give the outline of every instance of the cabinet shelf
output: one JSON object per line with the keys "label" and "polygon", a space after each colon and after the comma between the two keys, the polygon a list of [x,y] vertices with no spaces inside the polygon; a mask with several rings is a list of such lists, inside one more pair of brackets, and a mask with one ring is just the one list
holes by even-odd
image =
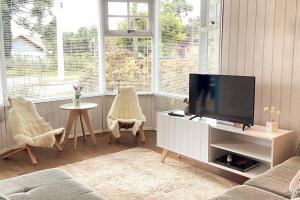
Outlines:
{"label": "cabinet shelf", "polygon": [[221,141],[217,141],[213,143],[210,144],[211,147],[213,147],[221,149],[235,153],[246,156],[263,161],[267,162],[271,162],[271,147],[266,146],[255,143],[248,142],[234,138],[233,138]]}
{"label": "cabinet shelf", "polygon": [[235,169],[230,168],[213,162],[209,162],[209,164],[218,168],[220,168],[227,171],[249,178],[253,178],[265,172],[270,169],[270,166],[264,163],[260,163],[260,165],[256,167],[245,172],[239,171]]}

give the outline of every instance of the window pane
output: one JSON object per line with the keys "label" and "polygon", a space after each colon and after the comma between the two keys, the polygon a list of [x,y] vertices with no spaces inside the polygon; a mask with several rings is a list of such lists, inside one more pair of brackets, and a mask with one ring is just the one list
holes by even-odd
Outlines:
{"label": "window pane", "polygon": [[109,17],[108,22],[109,30],[128,30],[128,19],[124,17]]}
{"label": "window pane", "polygon": [[130,15],[133,16],[148,16],[148,4],[146,3],[130,3]]}
{"label": "window pane", "polygon": [[105,53],[106,75],[106,81],[107,91],[112,92],[117,89],[121,86],[134,86],[137,91],[151,91],[151,70],[152,72],[151,63],[151,38],[132,38],[110,37],[105,38]]}
{"label": "window pane", "polygon": [[161,0],[160,20],[161,40],[160,48],[161,46],[160,55],[159,78],[159,88],[161,92],[182,95],[188,95],[189,86],[189,73],[199,71],[199,39],[200,17],[200,1],[196,0],[188,0],[184,2]]}
{"label": "window pane", "polygon": [[[161,0],[160,20],[161,40],[160,48],[159,85],[160,92],[168,93],[187,96],[189,88],[189,73],[218,73],[219,57],[219,42],[220,30],[219,26],[220,0],[213,0],[201,1],[195,0],[177,1]],[[201,26],[204,26],[200,19],[200,8],[205,9],[208,14],[207,18],[210,23],[207,23],[208,31],[204,32],[200,31]]]}
{"label": "window pane", "polygon": [[111,15],[128,15],[127,10],[127,2],[108,2],[108,14]]}
{"label": "window pane", "polygon": [[[84,93],[90,93],[96,91],[98,67],[97,27],[98,23],[95,17],[98,11],[97,7],[98,5],[97,0],[90,0],[88,5],[85,0],[62,0],[53,2],[49,4],[41,4],[38,0],[28,1],[24,1],[21,6],[19,0],[1,0],[4,15],[2,19],[4,26],[4,32],[9,34],[5,34],[6,70],[8,93],[10,95],[20,95],[34,99],[64,97],[73,95],[72,83],[80,81],[85,85]],[[13,15],[9,15],[10,9],[15,9]]]}
{"label": "window pane", "polygon": [[130,29],[133,30],[149,30],[148,23],[148,18],[146,17],[136,17],[132,18],[131,16],[130,21]]}

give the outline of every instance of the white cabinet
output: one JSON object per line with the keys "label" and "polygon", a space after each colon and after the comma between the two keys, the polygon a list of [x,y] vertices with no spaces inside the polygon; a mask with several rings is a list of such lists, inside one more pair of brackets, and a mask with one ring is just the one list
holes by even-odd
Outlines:
{"label": "white cabinet", "polygon": [[208,157],[209,125],[205,123],[197,121],[192,121],[188,120],[188,117],[181,118],[179,117],[170,116],[165,113],[158,113],[157,118],[157,146],[191,158],[204,162],[208,162]]}
{"label": "white cabinet", "polygon": [[[249,129],[242,132],[242,127],[238,127],[215,123],[211,123],[209,119],[201,119],[197,118],[193,120],[189,120],[190,117],[180,117],[170,116],[165,112],[157,113],[157,145],[165,150],[163,161],[166,155],[168,150],[187,157],[203,162],[207,163],[213,166],[239,174],[246,177],[252,178],[266,171],[272,167],[282,162],[291,157],[296,144],[296,133],[293,131],[280,130],[275,133],[268,133],[265,131],[265,127],[256,125]],[[215,163],[215,160],[220,157],[232,153],[237,154],[257,160],[261,163],[259,166],[246,172],[241,172]]]}

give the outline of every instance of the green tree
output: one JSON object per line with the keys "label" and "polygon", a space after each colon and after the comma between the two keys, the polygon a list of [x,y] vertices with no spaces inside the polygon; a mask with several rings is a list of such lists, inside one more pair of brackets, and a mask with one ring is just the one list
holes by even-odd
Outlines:
{"label": "green tree", "polygon": [[14,21],[18,25],[31,32],[43,35],[45,34],[45,30],[44,30],[46,18],[51,21],[54,17],[52,12],[53,4],[53,0],[1,0],[1,8],[2,16],[4,44],[5,48],[5,56],[10,58],[10,54],[12,42],[12,38],[11,21]]}

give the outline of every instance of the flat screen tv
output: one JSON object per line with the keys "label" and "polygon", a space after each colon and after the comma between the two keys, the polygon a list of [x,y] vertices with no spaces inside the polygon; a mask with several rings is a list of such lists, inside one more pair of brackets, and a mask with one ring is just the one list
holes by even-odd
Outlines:
{"label": "flat screen tv", "polygon": [[215,75],[203,74],[189,74],[189,113],[201,117],[206,117],[243,124],[249,127],[254,124],[254,112],[255,90],[255,77],[245,76],[216,75]]}

